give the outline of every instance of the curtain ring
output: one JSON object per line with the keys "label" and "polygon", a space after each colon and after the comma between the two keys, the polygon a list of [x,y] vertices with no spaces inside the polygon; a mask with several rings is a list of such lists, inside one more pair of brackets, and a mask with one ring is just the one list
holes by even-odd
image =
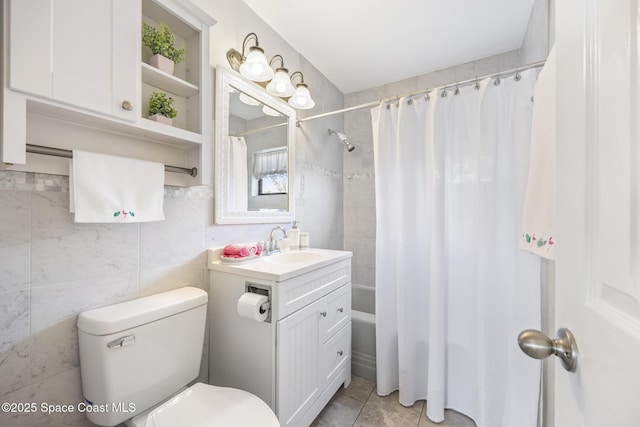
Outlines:
{"label": "curtain ring", "polygon": [[412,94],[410,93],[408,96],[407,105],[412,105],[413,103],[412,97],[411,99]]}
{"label": "curtain ring", "polygon": [[458,86],[457,84],[454,91],[454,95],[459,95],[460,91]]}
{"label": "curtain ring", "polygon": [[519,71],[516,71],[516,73],[514,77],[515,82],[516,81],[520,81],[521,79],[521,75]]}
{"label": "curtain ring", "polygon": [[[474,85],[474,89],[477,90],[479,90],[481,86],[480,85],[478,81],[476,80]],[[477,77],[476,78],[477,80]]]}
{"label": "curtain ring", "polygon": [[443,98],[447,97],[447,86],[444,86],[444,87],[441,93],[441,97]]}
{"label": "curtain ring", "polygon": [[425,93],[425,100],[428,101],[430,100],[429,90],[430,89],[426,88]]}
{"label": "curtain ring", "polygon": [[493,84],[495,85],[493,86],[497,86],[500,85],[501,81],[500,79],[500,75],[497,75],[495,79]]}

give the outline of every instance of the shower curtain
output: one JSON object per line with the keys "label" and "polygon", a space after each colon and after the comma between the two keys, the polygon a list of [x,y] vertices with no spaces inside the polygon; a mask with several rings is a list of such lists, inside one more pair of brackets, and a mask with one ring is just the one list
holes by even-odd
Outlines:
{"label": "shower curtain", "polygon": [[528,166],[533,89],[537,72],[529,69],[515,78],[487,79],[474,86],[434,93],[429,97],[401,98],[398,103],[383,104],[372,111],[374,142],[377,235],[376,242],[377,393],[384,396],[398,389],[400,403],[411,406],[416,400],[427,399],[426,414],[433,422],[444,420],[444,408],[454,409],[471,417],[478,427],[534,427],[537,419],[541,363],[524,355],[518,347],[517,336],[522,329],[540,328],[539,258],[518,249]]}
{"label": "shower curtain", "polygon": [[247,154],[247,145],[244,137],[239,137],[231,136],[229,140],[230,147],[229,151],[230,155],[230,162],[229,166],[230,170],[229,191],[229,211],[248,211],[248,177]]}

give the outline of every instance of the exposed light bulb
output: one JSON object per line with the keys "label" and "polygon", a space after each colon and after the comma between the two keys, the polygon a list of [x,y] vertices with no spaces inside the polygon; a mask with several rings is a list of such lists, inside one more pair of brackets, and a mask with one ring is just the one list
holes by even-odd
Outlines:
{"label": "exposed light bulb", "polygon": [[286,89],[286,85],[282,82],[278,82],[275,86],[276,91],[279,93],[284,93]]}

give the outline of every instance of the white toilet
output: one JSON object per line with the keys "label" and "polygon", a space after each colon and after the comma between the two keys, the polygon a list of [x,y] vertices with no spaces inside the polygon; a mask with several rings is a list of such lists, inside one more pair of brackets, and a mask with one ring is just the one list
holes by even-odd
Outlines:
{"label": "white toilet", "polygon": [[114,426],[124,421],[129,426],[162,427],[186,426],[265,427],[280,427],[278,419],[268,405],[256,396],[243,390],[214,386],[200,383],[184,388],[199,375],[206,319],[207,293],[200,289],[186,287],[175,290],[81,313],[78,320],[81,372],[83,392],[86,402],[86,414],[91,422],[104,426]]}

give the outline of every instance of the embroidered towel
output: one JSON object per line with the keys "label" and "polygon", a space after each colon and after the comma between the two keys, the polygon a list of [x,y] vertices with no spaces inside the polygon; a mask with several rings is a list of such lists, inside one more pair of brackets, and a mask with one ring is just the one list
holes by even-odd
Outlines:
{"label": "embroidered towel", "polygon": [[77,150],[73,150],[73,158],[70,162],[70,211],[75,214],[75,223],[114,223],[147,222],[164,220],[163,206],[164,194],[164,165],[157,163]]}
{"label": "embroidered towel", "polygon": [[556,68],[555,49],[553,47],[545,64],[539,75],[534,92],[529,170],[523,217],[523,232],[518,247],[548,259],[555,259],[556,231],[556,161],[555,157],[556,141]]}

